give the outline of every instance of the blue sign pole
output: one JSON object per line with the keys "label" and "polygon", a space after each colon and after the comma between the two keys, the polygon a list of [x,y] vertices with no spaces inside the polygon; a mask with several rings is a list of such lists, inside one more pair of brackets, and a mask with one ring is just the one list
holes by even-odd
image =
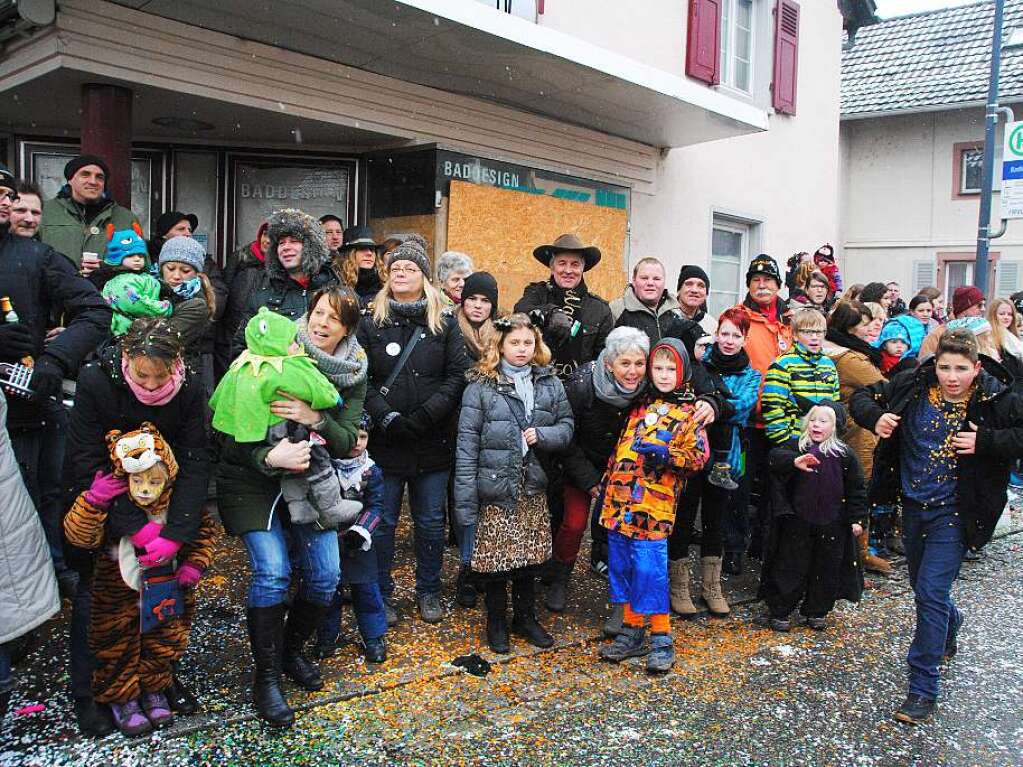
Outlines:
{"label": "blue sign pole", "polygon": [[993,33],[989,85],[985,125],[985,140],[982,170],[982,180],[976,258],[974,273],[974,284],[987,296],[988,288],[989,248],[991,236],[990,228],[994,163],[994,148],[996,130],[998,119],[998,98],[1004,13],[1004,0],[995,0]]}

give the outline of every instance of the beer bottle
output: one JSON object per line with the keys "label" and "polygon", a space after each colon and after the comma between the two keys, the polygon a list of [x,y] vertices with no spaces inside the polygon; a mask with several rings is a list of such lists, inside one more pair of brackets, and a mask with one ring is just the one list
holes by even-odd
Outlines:
{"label": "beer bottle", "polygon": [[[17,323],[21,320],[13,307],[11,300],[8,296],[0,296],[0,313],[3,314],[5,323]],[[30,356],[26,356],[21,359],[21,363],[27,367],[34,367],[34,359]]]}

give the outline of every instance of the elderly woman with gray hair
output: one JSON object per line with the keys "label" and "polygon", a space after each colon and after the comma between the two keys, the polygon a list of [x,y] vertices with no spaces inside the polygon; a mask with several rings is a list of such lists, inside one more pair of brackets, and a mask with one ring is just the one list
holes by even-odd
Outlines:
{"label": "elderly woman with gray hair", "polygon": [[456,306],[461,304],[462,298],[462,293],[466,278],[475,271],[471,257],[464,253],[456,251],[446,251],[437,259],[437,286],[446,300],[447,306]]}

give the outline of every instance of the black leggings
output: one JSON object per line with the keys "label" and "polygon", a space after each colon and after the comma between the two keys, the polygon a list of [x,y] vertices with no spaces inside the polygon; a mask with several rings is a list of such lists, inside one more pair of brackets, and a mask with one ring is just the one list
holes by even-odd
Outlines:
{"label": "black leggings", "polygon": [[707,472],[702,472],[688,479],[686,487],[676,503],[676,520],[671,534],[668,540],[668,555],[670,560],[676,560],[688,557],[689,547],[692,540],[696,517],[699,510],[701,521],[700,557],[721,557],[723,552],[721,521],[723,512],[728,500],[729,492],[706,482]]}

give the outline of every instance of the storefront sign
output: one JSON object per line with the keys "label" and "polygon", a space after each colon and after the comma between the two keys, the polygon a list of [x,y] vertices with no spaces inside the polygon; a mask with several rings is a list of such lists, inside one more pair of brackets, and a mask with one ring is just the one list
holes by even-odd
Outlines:
{"label": "storefront sign", "polygon": [[331,212],[347,221],[350,168],[343,166],[326,166],[319,162],[316,167],[306,167],[290,164],[284,161],[279,165],[270,165],[264,162],[258,164],[240,161],[235,164],[235,243],[245,243],[252,239],[263,221],[274,211],[288,207],[299,208],[315,218]]}

